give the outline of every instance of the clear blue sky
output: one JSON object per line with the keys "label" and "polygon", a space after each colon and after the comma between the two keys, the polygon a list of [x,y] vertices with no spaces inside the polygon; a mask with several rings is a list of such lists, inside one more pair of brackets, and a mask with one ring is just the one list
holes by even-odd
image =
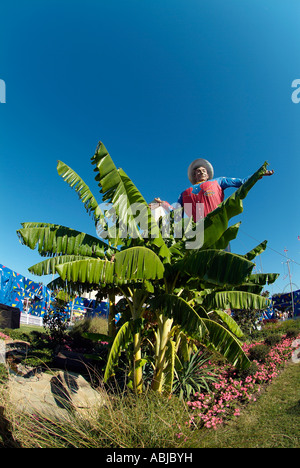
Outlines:
{"label": "clear blue sky", "polygon": [[98,191],[90,161],[99,140],[103,141],[117,166],[124,169],[149,202],[157,195],[173,203],[188,185],[187,167],[196,157],[204,157],[213,163],[216,176],[245,177],[251,174],[267,160],[276,174],[260,181],[244,200],[244,213],[231,221],[243,221],[238,237],[232,244],[233,252],[243,254],[267,238],[270,246],[257,260],[256,271],[281,273],[280,279],[268,289],[273,293],[289,290],[284,248],[291,259],[292,280],[300,289],[299,193],[300,105],[292,102],[292,81],[300,78],[299,0],[157,0],[85,0],[1,1],[0,56],[0,78],[6,82],[6,103],[0,103],[1,206],[0,263],[28,277],[27,268],[41,259],[37,253],[20,244],[15,232],[23,221],[41,221],[59,223],[95,235],[93,223],[78,200],[77,196],[56,173],[57,159],[63,160],[79,173],[96,195]]}

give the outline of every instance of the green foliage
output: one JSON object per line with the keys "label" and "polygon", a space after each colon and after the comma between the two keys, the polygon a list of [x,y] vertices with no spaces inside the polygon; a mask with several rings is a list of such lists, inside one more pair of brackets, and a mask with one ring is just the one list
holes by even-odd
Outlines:
{"label": "green foliage", "polygon": [[206,346],[209,350],[220,354],[224,357],[235,366],[239,368],[244,369],[248,367],[250,363],[246,355],[242,350],[241,346],[241,342],[231,333],[218,323],[207,319],[203,319],[209,333],[208,337],[203,341],[204,346]]}
{"label": "green foliage", "polygon": [[23,228],[17,231],[20,241],[32,249],[38,248],[39,253],[43,256],[60,255],[74,255],[104,257],[104,250],[106,246],[103,241],[87,234],[63,226],[46,223],[22,223]]}
{"label": "green foliage", "polygon": [[259,295],[243,291],[217,291],[213,293],[206,296],[204,303],[209,310],[217,308],[217,309],[228,308],[236,310],[264,310],[268,306],[269,302],[267,299]]}
{"label": "green foliage", "polygon": [[252,347],[249,351],[249,359],[253,361],[255,360],[259,362],[265,362],[266,359],[269,353],[270,349],[267,345],[263,344],[259,344],[257,345]]}
{"label": "green foliage", "polygon": [[[103,201],[112,203],[118,219],[119,225],[125,224],[128,228],[131,238],[142,241],[143,239],[141,228],[147,227],[148,234],[147,236],[147,243],[158,249],[159,255],[167,260],[170,258],[170,253],[165,243],[158,226],[145,199],[122,169],[117,169],[104,145],[100,142],[92,159],[92,163],[95,167],[96,176],[95,178],[99,185]],[[138,204],[142,212],[133,212],[132,207]],[[149,233],[152,233],[150,238]]]}
{"label": "green foliage", "polygon": [[0,385],[2,385],[7,382],[8,378],[8,370],[4,364],[0,364]]}
{"label": "green foliage", "polygon": [[87,212],[93,216],[95,223],[100,222],[103,218],[103,214],[99,207],[99,204],[87,185],[79,175],[74,171],[66,164],[61,161],[58,161],[57,168],[58,173],[68,184],[72,188],[78,193],[80,199],[83,203]]}
{"label": "green foliage", "polygon": [[264,342],[265,344],[271,347],[281,342],[282,338],[282,335],[278,334],[272,334],[267,337]]}
{"label": "green foliage", "polygon": [[31,340],[31,334],[23,330],[17,329],[4,328],[6,329],[0,329],[0,331],[14,340],[20,340],[30,342]]}
{"label": "green foliage", "polygon": [[257,327],[259,323],[258,320],[261,314],[261,310],[251,309],[248,309],[244,310],[235,310],[234,313],[234,319],[236,322],[240,327],[242,329],[246,336],[252,336],[255,334],[255,330],[257,330]]}
{"label": "green foliage", "polygon": [[207,249],[192,253],[176,264],[178,268],[193,277],[196,277],[200,280],[219,286],[233,286],[241,283],[249,276],[255,264],[240,256],[224,251]]}
{"label": "green foliage", "polygon": [[201,393],[202,391],[210,392],[212,382],[217,382],[217,375],[214,371],[214,366],[210,364],[210,355],[204,353],[200,348],[197,352],[193,353],[189,360],[183,361],[177,360],[177,366],[175,366],[175,373],[172,392],[178,395],[180,399],[188,400],[197,392]]}
{"label": "green foliage", "polygon": [[287,338],[296,338],[299,334],[299,329],[295,328],[291,328],[287,330],[286,334]]}
{"label": "green foliage", "polygon": [[66,312],[65,305],[61,304],[55,304],[54,309],[47,312],[43,317],[43,323],[44,327],[48,332],[50,336],[53,341],[53,347],[61,345],[69,325],[70,320]]}
{"label": "green foliage", "polygon": [[[272,276],[250,278],[254,264],[250,261],[266,248],[266,240],[244,256],[222,251],[238,233],[239,223],[228,227],[229,219],[243,211],[243,200],[249,191],[266,171],[267,162],[204,220],[204,243],[200,249],[191,250],[186,242],[188,230],[195,227],[190,219],[183,238],[175,239],[174,216],[170,218],[170,236],[166,241],[145,199],[124,171],[117,168],[104,145],[100,142],[92,159],[103,202],[112,203],[117,231],[109,227],[95,197],[80,176],[62,161],[58,161],[57,172],[78,195],[86,210],[94,218],[98,233],[110,234],[105,242],[92,236],[58,225],[46,223],[24,223],[18,232],[21,242],[33,249],[37,247],[40,254],[52,258],[33,266],[30,271],[40,275],[57,272],[61,278],[55,283],[72,291],[95,289],[113,299],[118,294],[124,296],[129,314],[124,315],[118,333],[109,325],[109,333],[114,340],[111,346],[105,373],[106,380],[113,375],[122,351],[126,350],[131,359],[130,373],[134,390],[141,392],[143,385],[143,367],[150,362],[143,356],[142,349],[146,341],[149,352],[149,340],[145,331],[152,327],[152,347],[154,367],[152,389],[171,391],[177,351],[175,337],[178,331],[196,342],[221,355],[240,368],[248,368],[249,361],[242,349],[239,339],[242,335],[240,327],[220,311],[217,322],[208,318],[208,312],[215,309],[221,310],[228,307],[242,309],[260,309],[266,307],[266,300],[255,293],[261,288],[263,281],[272,280]],[[60,339],[60,330],[64,325],[55,321],[52,317],[52,332]],[[154,320],[145,327],[146,309],[150,307]],[[108,321],[112,324],[113,314]]]}
{"label": "green foliage", "polygon": [[300,319],[291,319],[284,321],[277,321],[274,323],[270,323],[262,324],[261,329],[256,331],[252,334],[252,338],[258,340],[263,340],[272,335],[275,334],[275,335],[280,334],[281,336],[286,335],[290,337],[296,338],[300,332]]}

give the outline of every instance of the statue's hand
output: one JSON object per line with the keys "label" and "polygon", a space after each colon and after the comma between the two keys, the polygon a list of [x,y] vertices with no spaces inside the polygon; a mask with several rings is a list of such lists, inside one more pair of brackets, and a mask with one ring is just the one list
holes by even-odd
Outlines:
{"label": "statue's hand", "polygon": [[263,176],[270,176],[274,174],[274,170],[267,170]]}

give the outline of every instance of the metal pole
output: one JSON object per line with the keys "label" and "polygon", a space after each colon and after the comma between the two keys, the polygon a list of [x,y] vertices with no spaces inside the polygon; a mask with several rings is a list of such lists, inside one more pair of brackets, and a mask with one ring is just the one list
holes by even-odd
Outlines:
{"label": "metal pole", "polygon": [[290,269],[289,264],[290,260],[288,258],[286,263],[287,263],[289,278],[290,282],[291,296],[292,303],[292,307],[293,319],[294,317],[294,302],[293,293],[291,277]]}

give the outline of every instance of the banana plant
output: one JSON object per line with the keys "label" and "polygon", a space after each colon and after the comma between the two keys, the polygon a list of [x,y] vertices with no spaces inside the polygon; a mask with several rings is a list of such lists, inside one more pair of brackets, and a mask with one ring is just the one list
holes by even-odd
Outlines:
{"label": "banana plant", "polygon": [[142,246],[136,246],[116,253],[113,262],[99,259],[83,259],[62,264],[56,266],[56,270],[63,280],[78,282],[91,282],[92,284],[111,283],[118,285],[119,291],[126,297],[131,313],[131,319],[126,322],[120,329],[117,334],[111,349],[104,377],[106,381],[112,375],[121,350],[129,341],[133,341],[133,360],[132,364],[133,370],[133,388],[136,393],[141,393],[143,389],[142,372],[142,365],[143,367],[141,344],[142,340],[141,335],[141,320],[144,309],[144,305],[149,295],[149,289],[148,282],[163,279],[164,269],[163,264],[154,251]]}
{"label": "banana plant", "polygon": [[[266,163],[241,187],[204,219],[204,242],[196,249],[192,250],[186,247],[192,221],[186,226],[181,239],[172,234],[168,240],[164,238],[144,198],[124,171],[117,169],[104,145],[100,142],[92,159],[103,202],[111,204],[116,218],[117,225],[120,229],[126,226],[128,235],[120,237],[118,233],[107,237],[103,240],[56,225],[41,223],[24,223],[18,234],[22,243],[32,248],[38,247],[40,255],[52,257],[30,268],[35,274],[58,273],[63,281],[70,285],[100,290],[107,287],[124,295],[131,313],[130,318],[121,327],[116,335],[110,351],[105,373],[106,380],[112,375],[120,354],[129,342],[133,342],[133,388],[139,394],[142,390],[142,369],[145,362],[142,353],[142,320],[149,304],[157,317],[157,325],[154,331],[155,340],[153,389],[162,392],[166,388],[171,392],[178,337],[180,334],[223,355],[235,365],[246,368],[249,363],[236,336],[237,329],[230,320],[223,319],[227,328],[210,319],[203,302],[204,298],[210,306],[214,300],[219,309],[235,300],[238,294],[233,289],[248,281],[254,265],[249,258],[222,251],[238,233],[239,223],[229,227],[229,220],[244,210],[242,201],[266,169]],[[59,174],[78,194],[86,210],[93,218],[99,232],[112,233],[105,216],[88,186],[69,166],[59,161],[57,169]],[[259,303],[258,296],[239,292],[240,305],[247,302],[248,306]],[[198,288],[187,290],[187,284]],[[223,289],[228,293],[226,297],[221,295]],[[132,208],[137,206],[142,209],[137,210]]]}

